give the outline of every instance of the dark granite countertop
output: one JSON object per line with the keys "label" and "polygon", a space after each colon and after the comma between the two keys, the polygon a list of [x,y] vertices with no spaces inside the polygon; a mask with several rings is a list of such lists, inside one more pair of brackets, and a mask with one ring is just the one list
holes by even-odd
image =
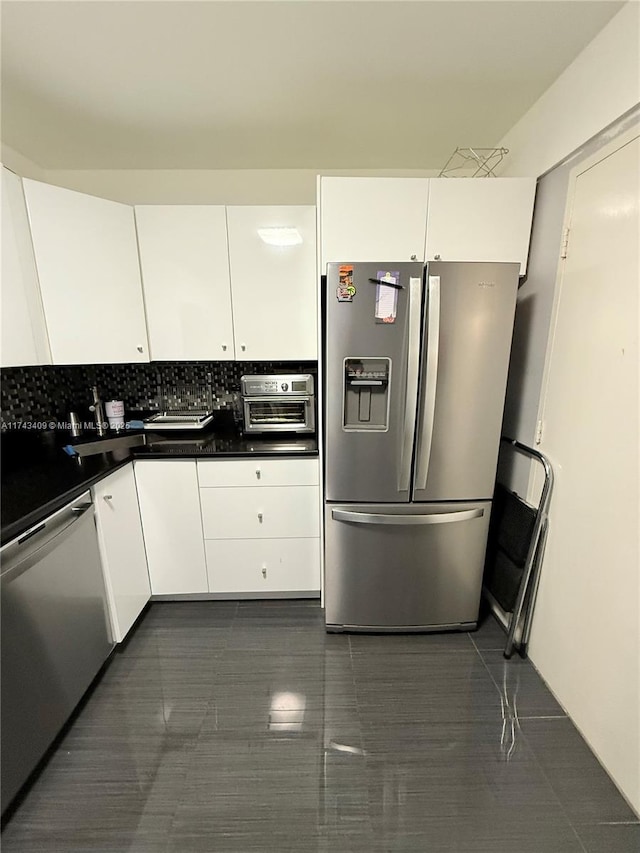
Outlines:
{"label": "dark granite countertop", "polygon": [[2,435],[2,488],[0,512],[1,522],[1,545],[14,538],[75,498],[106,476],[134,459],[266,457],[314,457],[318,455],[317,438],[293,435],[247,437],[226,424],[220,429],[214,427],[191,437],[184,433],[146,433],[146,445],[81,457],[67,455],[62,447],[70,442],[67,436],[46,434],[23,436]]}
{"label": "dark granite countertop", "polygon": [[161,458],[208,457],[287,456],[318,456],[318,446],[316,437],[294,436],[247,436],[240,434],[218,434],[214,433],[191,437],[186,437],[182,434],[150,434],[147,438],[147,445],[133,448],[134,458]]}
{"label": "dark granite countertop", "polygon": [[47,454],[37,454],[36,458],[25,459],[23,466],[6,471],[6,451],[3,451],[2,487],[0,512],[1,522],[1,544],[3,545],[80,495],[101,479],[129,462],[131,458],[129,450],[91,456],[82,459],[69,457],[59,447]]}

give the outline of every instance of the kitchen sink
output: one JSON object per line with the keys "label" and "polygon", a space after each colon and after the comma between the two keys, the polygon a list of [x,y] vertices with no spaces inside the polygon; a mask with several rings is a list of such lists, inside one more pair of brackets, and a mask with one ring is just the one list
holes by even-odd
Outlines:
{"label": "kitchen sink", "polygon": [[136,446],[141,446],[146,444],[146,436],[141,433],[137,434],[109,437],[97,439],[93,441],[76,444],[73,447],[77,455],[81,457],[116,451],[123,450]]}

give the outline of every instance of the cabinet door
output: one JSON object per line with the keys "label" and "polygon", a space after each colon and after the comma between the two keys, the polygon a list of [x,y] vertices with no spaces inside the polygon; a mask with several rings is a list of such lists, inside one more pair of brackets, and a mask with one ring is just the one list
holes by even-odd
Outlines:
{"label": "cabinet door", "polygon": [[425,234],[429,188],[429,178],[356,178],[322,177],[320,183],[320,211],[321,273],[325,275],[327,262],[397,261],[424,260]]}
{"label": "cabinet door", "polygon": [[290,486],[292,487],[205,488],[200,491],[203,526],[205,539],[234,538],[284,538],[319,537],[319,490],[317,486]]}
{"label": "cabinet door", "polygon": [[129,464],[98,483],[93,490],[100,547],[114,638],[119,642],[123,640],[150,597],[150,584],[133,467]]}
{"label": "cabinet door", "polygon": [[136,207],[135,212],[151,359],[159,360],[232,360],[234,356],[226,217],[224,206],[187,205],[150,205]]}
{"label": "cabinet door", "polygon": [[[315,208],[311,206],[233,206],[227,208],[236,359],[241,360],[316,360],[317,356],[316,240]],[[274,245],[270,242],[286,236],[280,229],[296,229],[301,242],[291,245]]]}
{"label": "cabinet door", "polygon": [[277,592],[318,592],[320,588],[319,538],[298,538],[300,539],[208,540],[205,544],[210,593],[263,594]]}
{"label": "cabinet door", "polygon": [[133,207],[31,180],[24,179],[24,187],[45,314],[54,364],[81,364],[149,361]]}
{"label": "cabinet door", "polygon": [[426,244],[426,260],[508,262],[519,262],[521,276],[526,272],[535,190],[535,178],[454,178],[431,179]]}
{"label": "cabinet door", "polygon": [[51,364],[51,357],[41,298],[21,178],[6,168],[2,168],[2,247],[0,363],[2,367],[26,365]]}
{"label": "cabinet door", "polygon": [[148,562],[152,593],[165,595],[208,592],[207,581],[195,460],[143,460],[135,463],[135,473]]}

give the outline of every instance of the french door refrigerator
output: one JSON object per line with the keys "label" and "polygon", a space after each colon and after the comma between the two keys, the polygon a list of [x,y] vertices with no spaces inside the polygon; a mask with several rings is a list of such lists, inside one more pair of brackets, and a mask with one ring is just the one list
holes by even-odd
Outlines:
{"label": "french door refrigerator", "polygon": [[434,262],[425,267],[420,263],[330,263],[327,268],[324,323],[325,394],[325,618],[328,631],[400,631],[467,630],[477,624],[486,544],[497,461],[519,273],[517,263],[462,263]]}

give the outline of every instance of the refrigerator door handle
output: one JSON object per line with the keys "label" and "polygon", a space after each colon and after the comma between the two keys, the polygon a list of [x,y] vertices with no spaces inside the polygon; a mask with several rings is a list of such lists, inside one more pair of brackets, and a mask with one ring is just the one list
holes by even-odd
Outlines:
{"label": "refrigerator door handle", "polygon": [[485,509],[481,508],[451,512],[419,515],[404,515],[369,513],[339,509],[332,509],[332,518],[339,521],[363,524],[410,525],[428,525],[452,523],[465,521],[483,517]]}
{"label": "refrigerator door handle", "polygon": [[411,483],[411,469],[413,446],[415,437],[416,413],[418,397],[420,349],[421,304],[422,298],[422,282],[420,278],[411,277],[409,284],[408,329],[407,382],[406,386],[404,420],[403,419],[401,456],[398,481],[398,491],[408,491]]}
{"label": "refrigerator door handle", "polygon": [[418,439],[416,480],[415,485],[416,490],[424,490],[426,487],[434,427],[436,391],[438,368],[440,320],[440,276],[428,276],[428,297],[427,314],[425,373],[425,381],[423,391],[423,408],[421,422],[421,428]]}

